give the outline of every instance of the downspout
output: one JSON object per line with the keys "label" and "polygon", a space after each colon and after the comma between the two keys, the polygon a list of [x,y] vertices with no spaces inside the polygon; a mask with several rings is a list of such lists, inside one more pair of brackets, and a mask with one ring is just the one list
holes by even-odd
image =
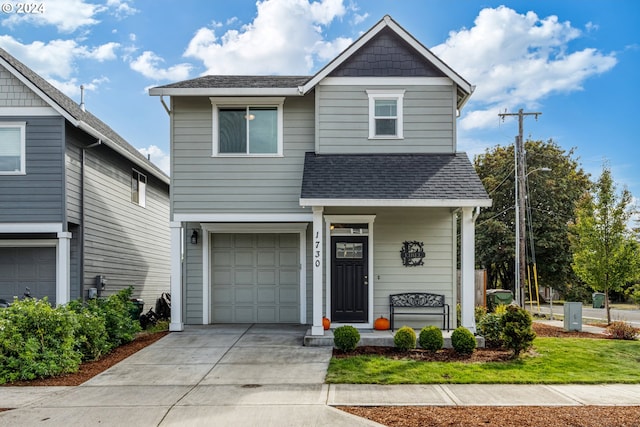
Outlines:
{"label": "downspout", "polygon": [[81,159],[80,195],[81,219],[80,229],[81,231],[80,258],[79,262],[80,264],[80,286],[81,298],[83,302],[86,300],[85,289],[84,290],[85,282],[85,224],[86,220],[85,209],[85,176],[86,150],[93,148],[102,144],[102,140],[99,139],[94,143],[82,148]]}

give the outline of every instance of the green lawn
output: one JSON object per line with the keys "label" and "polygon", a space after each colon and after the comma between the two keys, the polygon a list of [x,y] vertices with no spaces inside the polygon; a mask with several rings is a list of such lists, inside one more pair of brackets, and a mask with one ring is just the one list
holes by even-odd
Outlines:
{"label": "green lawn", "polygon": [[640,341],[630,341],[576,338],[535,338],[533,351],[518,360],[492,363],[428,362],[393,360],[378,356],[357,356],[331,360],[326,379],[327,383],[381,384],[416,384],[453,383],[464,384],[479,383],[539,384],[604,383],[640,383]]}

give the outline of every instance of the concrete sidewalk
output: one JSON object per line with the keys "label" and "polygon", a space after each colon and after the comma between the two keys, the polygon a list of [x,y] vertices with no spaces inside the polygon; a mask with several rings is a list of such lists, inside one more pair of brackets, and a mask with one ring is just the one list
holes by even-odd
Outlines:
{"label": "concrete sidewalk", "polygon": [[0,387],[0,407],[18,408],[0,414],[0,426],[21,426],[40,425],[44,422],[51,426],[132,425],[140,426],[223,425],[248,426],[374,426],[379,425],[330,407],[341,405],[371,405],[503,406],[526,405],[544,406],[629,405],[640,406],[640,385],[374,385],[324,385],[324,378],[331,355],[331,347],[305,347],[301,345],[306,328],[301,326],[265,325],[216,325],[189,329],[169,335],[78,387]]}

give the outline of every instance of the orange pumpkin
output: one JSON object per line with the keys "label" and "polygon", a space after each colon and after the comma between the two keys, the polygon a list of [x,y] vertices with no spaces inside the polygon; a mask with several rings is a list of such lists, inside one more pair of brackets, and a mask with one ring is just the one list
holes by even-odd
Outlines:
{"label": "orange pumpkin", "polygon": [[323,317],[322,321],[323,323],[324,330],[328,330],[330,327],[330,319],[326,318],[328,317]]}
{"label": "orange pumpkin", "polygon": [[387,330],[390,328],[390,324],[389,319],[385,318],[382,316],[374,321],[374,329],[377,330]]}

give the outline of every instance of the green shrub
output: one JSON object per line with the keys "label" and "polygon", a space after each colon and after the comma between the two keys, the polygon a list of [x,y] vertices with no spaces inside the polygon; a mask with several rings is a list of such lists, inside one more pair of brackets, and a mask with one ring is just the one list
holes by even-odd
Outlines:
{"label": "green shrub", "polygon": [[626,322],[622,321],[614,321],[607,327],[605,332],[611,339],[626,340],[635,340],[640,334],[640,329],[634,327],[630,324]]}
{"label": "green shrub", "polygon": [[95,306],[88,304],[88,308],[102,314],[105,320],[105,325],[110,344],[115,348],[121,345],[132,341],[137,333],[141,331],[139,320],[131,318],[131,313],[135,310],[135,306],[130,300],[133,290],[132,286],[104,299],[97,299]]}
{"label": "green shrub", "polygon": [[475,319],[476,324],[478,324],[481,320],[487,313],[487,308],[483,306],[476,306],[474,311]]}
{"label": "green shrub", "polygon": [[518,357],[522,351],[528,350],[531,346],[536,336],[532,329],[532,320],[530,315],[526,310],[514,305],[510,305],[506,307],[506,313],[501,317],[502,335],[505,347],[513,351],[513,358]]}
{"label": "green shrub", "polygon": [[485,338],[485,343],[486,347],[495,348],[500,348],[504,346],[504,340],[502,334],[502,325],[501,321],[502,315],[494,313],[488,313],[482,317],[478,323],[478,333]]}
{"label": "green shrub", "polygon": [[97,300],[89,300],[85,306],[79,300],[69,302],[68,306],[76,315],[78,323],[78,328],[76,331],[76,349],[82,353],[82,358],[84,361],[91,360],[96,360],[110,351],[115,346],[110,342],[105,323],[105,318],[102,311],[98,308],[98,304]]}
{"label": "green shrub", "polygon": [[77,321],[73,313],[65,307],[52,308],[46,298],[40,300],[28,298],[20,301],[16,300],[10,307],[0,310],[0,383],[39,378],[77,371],[81,360],[81,354],[75,348],[75,331],[77,327]]}
{"label": "green shrub", "polygon": [[474,336],[469,330],[464,327],[460,326],[454,330],[451,336],[451,340],[452,346],[457,353],[464,354],[472,354],[476,347],[476,341]]}
{"label": "green shrub", "polygon": [[334,331],[334,343],[335,347],[345,352],[349,352],[354,350],[360,340],[360,335],[357,329],[351,326],[346,325],[338,327]]}
{"label": "green shrub", "polygon": [[442,332],[438,327],[434,326],[428,326],[423,328],[420,332],[418,340],[420,345],[423,349],[429,350],[434,352],[439,350],[443,347],[444,343]]}
{"label": "green shrub", "polygon": [[407,326],[403,326],[396,331],[394,337],[394,346],[398,349],[402,351],[407,351],[416,347],[416,334],[413,328]]}

